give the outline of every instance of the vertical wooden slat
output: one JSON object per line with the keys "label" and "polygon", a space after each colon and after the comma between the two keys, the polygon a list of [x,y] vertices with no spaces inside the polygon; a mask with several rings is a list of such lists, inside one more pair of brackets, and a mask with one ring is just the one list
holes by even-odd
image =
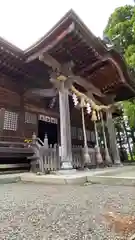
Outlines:
{"label": "vertical wooden slat", "polygon": [[24,99],[23,94],[20,98],[20,112],[18,122],[18,130],[20,137],[24,138],[25,134],[25,123],[24,125],[25,120],[25,116],[24,105]]}
{"label": "vertical wooden slat", "polygon": [[1,108],[0,111],[0,138],[3,134],[3,133],[4,119],[5,109],[3,108]]}

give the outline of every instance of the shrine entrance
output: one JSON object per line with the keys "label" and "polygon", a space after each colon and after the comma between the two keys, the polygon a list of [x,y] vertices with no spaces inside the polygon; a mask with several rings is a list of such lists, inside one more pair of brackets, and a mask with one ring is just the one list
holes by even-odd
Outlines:
{"label": "shrine entrance", "polygon": [[57,121],[56,121],[57,119],[49,117],[43,116],[39,118],[38,125],[38,136],[43,142],[44,140],[45,134],[47,134],[48,140],[48,144],[53,146],[58,143],[58,136],[57,125]]}

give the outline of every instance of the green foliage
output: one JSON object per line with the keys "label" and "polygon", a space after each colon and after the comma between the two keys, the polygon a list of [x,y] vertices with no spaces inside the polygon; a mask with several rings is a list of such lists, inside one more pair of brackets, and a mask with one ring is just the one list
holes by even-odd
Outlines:
{"label": "green foliage", "polygon": [[135,45],[129,45],[129,47],[127,47],[127,49],[125,53],[125,58],[127,62],[128,65],[132,68],[134,68],[135,66]]}
{"label": "green foliage", "polygon": [[129,123],[131,128],[134,129],[135,129],[135,99],[128,101],[124,101],[123,104],[126,117],[127,115],[128,117]]}
{"label": "green foliage", "polygon": [[[112,14],[109,19],[108,23],[104,31],[104,34],[109,37],[112,41],[117,50],[123,54],[128,65],[132,72],[135,72],[135,6],[127,5],[116,9]],[[123,103],[125,112],[129,119],[129,121],[131,128],[135,128],[135,100],[130,100]]]}
{"label": "green foliage", "polygon": [[[121,7],[116,9],[112,15],[110,17],[107,25],[104,31],[104,35],[105,33],[112,41],[118,50],[125,54],[126,61],[129,63],[132,62],[131,65],[133,65],[133,58],[132,60],[128,60],[128,58],[131,58],[131,53],[135,53],[134,51],[135,49],[135,7],[128,5]],[[134,63],[135,65],[135,60]]]}

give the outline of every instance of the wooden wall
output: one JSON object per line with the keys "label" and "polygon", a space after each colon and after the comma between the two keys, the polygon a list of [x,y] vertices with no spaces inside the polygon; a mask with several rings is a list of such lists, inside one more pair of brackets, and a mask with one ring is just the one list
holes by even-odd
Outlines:
{"label": "wooden wall", "polygon": [[44,101],[37,98],[38,99],[29,99],[24,97],[24,92],[25,86],[23,85],[21,80],[13,79],[5,75],[0,74],[0,140],[11,140],[17,141],[19,140],[24,141],[24,139],[31,138],[34,131],[37,135],[38,133],[38,118],[40,114],[57,118],[58,120],[59,114],[53,111],[51,111],[45,110],[44,105]]}
{"label": "wooden wall", "polygon": [[[17,86],[14,81],[10,81],[12,80],[8,77],[4,75],[0,74],[0,136],[2,140],[4,136],[7,140],[12,137],[14,140],[14,138],[18,138],[19,121],[20,105],[20,96],[18,92]],[[11,127],[11,122],[10,120],[11,118],[14,119],[14,123]],[[7,118],[9,118],[9,121],[7,121]],[[16,125],[17,123],[17,127]]]}
{"label": "wooden wall", "polygon": [[[24,139],[31,138],[34,131],[38,135],[38,119],[40,114],[45,116],[49,116],[58,119],[58,139],[60,139],[59,124],[59,113],[52,109],[52,110],[45,109],[44,102],[46,100],[36,99],[29,99],[24,97],[24,92],[23,88],[25,88],[23,81],[9,78],[9,77],[0,74],[0,140],[5,140],[24,141]],[[72,131],[72,145],[83,145],[82,123],[81,116],[81,112],[74,107],[70,108],[71,121]],[[86,115],[86,130],[93,132],[93,125]]]}

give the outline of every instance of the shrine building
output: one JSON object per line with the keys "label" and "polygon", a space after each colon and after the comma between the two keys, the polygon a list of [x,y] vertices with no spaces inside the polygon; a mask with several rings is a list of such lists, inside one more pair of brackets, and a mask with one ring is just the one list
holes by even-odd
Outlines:
{"label": "shrine building", "polygon": [[116,139],[115,129],[113,123],[113,113],[112,111],[114,103],[135,97],[135,83],[129,72],[125,63],[122,57],[113,47],[109,47],[100,39],[96,37],[92,33],[72,9],[54,26],[54,27],[37,42],[24,51],[23,51],[0,37],[0,160],[0,168],[4,169],[9,168],[16,168],[14,164],[22,164],[23,167],[28,163],[25,157],[32,155],[27,148],[21,146],[29,139],[31,139],[33,134],[43,142],[46,135],[48,143],[52,147],[57,144],[61,147],[61,155],[62,168],[72,168],[72,163],[73,159],[72,152],[72,148],[84,148],[84,155],[87,160],[88,150],[97,147],[97,153],[101,154],[98,139],[98,132],[96,122],[102,120],[102,124],[106,123],[108,130],[103,125],[104,143],[105,148],[113,163],[120,164],[120,159]]}

